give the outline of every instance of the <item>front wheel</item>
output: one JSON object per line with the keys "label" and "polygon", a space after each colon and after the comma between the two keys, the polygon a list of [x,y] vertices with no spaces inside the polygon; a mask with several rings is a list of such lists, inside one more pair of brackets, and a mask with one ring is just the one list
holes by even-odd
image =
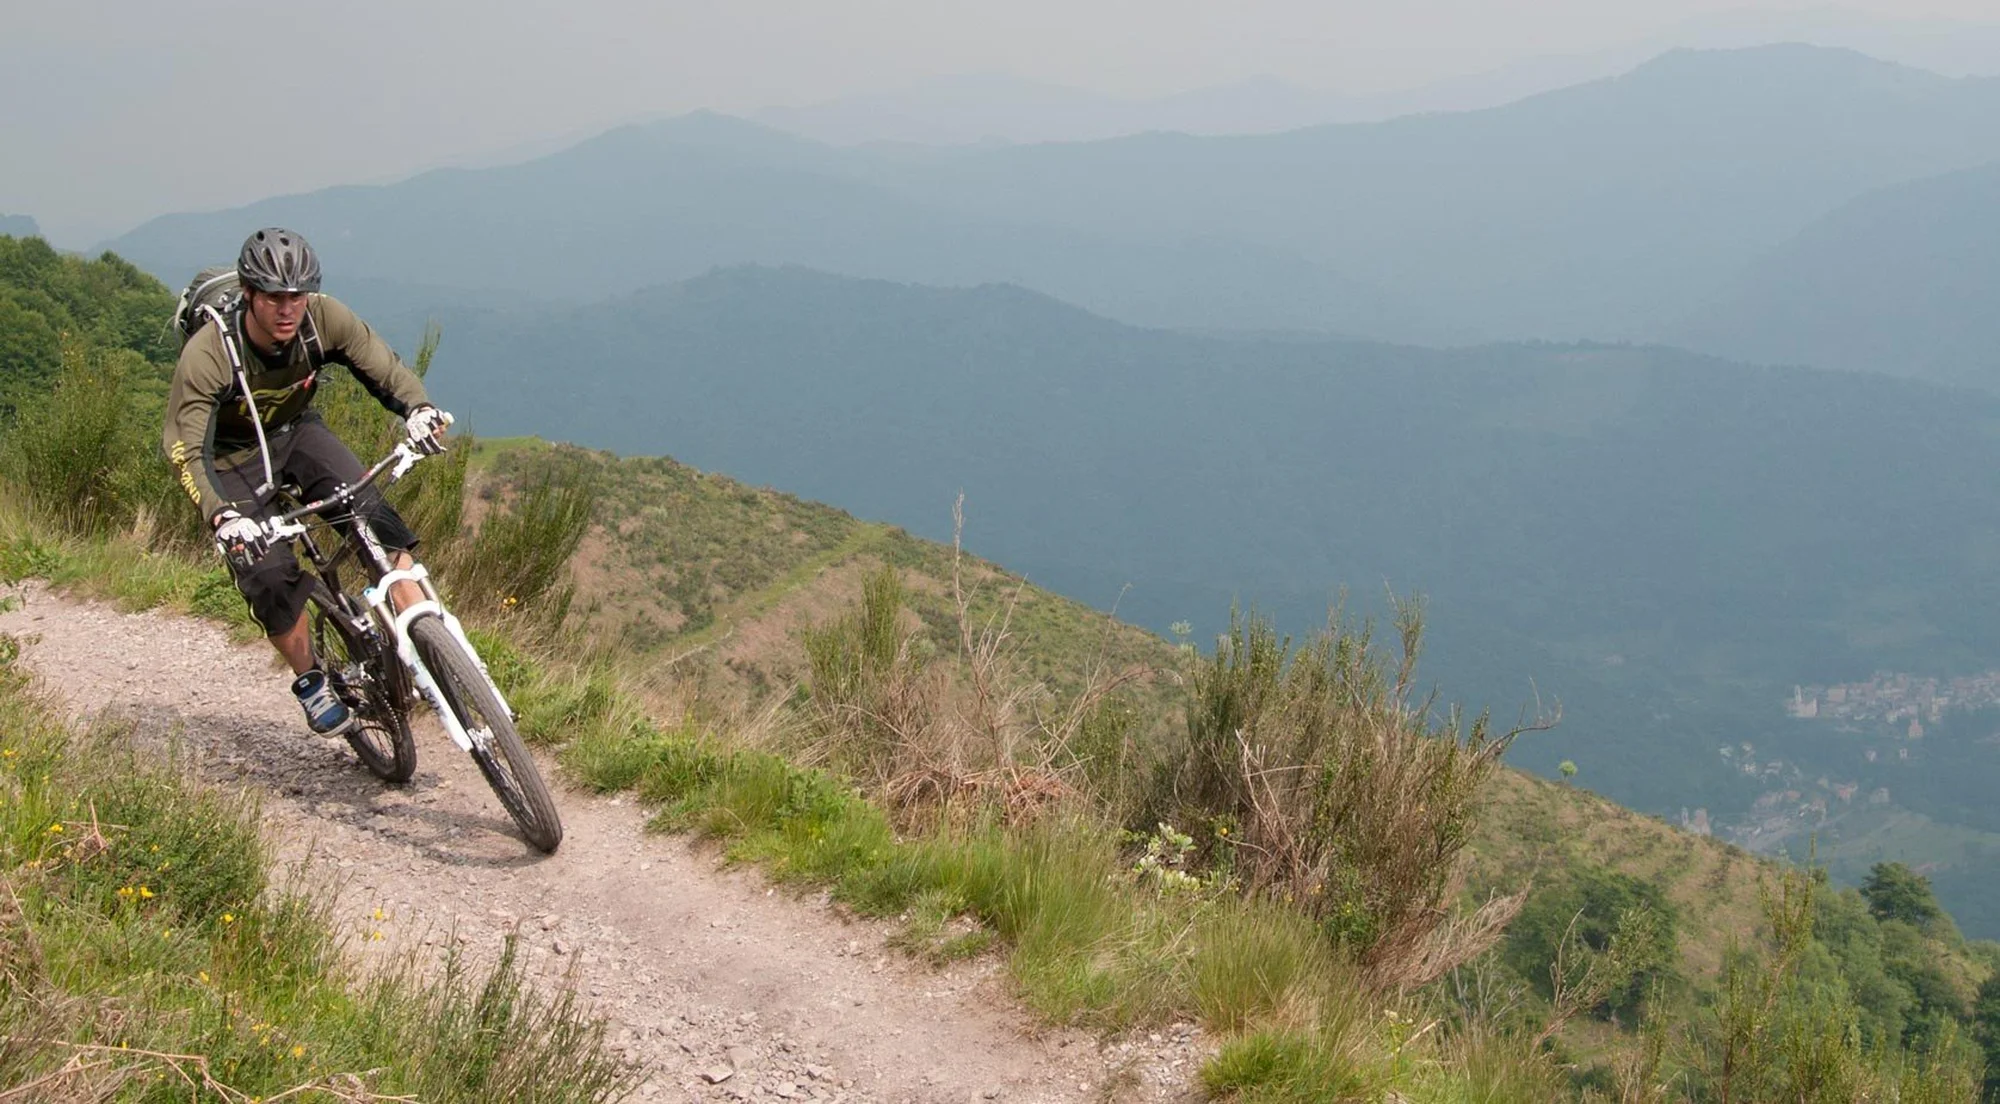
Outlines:
{"label": "front wheel", "polygon": [[368,615],[353,599],[316,585],[310,594],[310,634],[314,652],[330,676],[340,697],[359,721],[346,737],[364,765],[379,778],[396,783],[408,782],[416,767],[415,744],[409,727],[407,675],[400,660],[374,635]]}
{"label": "front wheel", "polygon": [[543,852],[554,852],[562,839],[562,827],[552,799],[536,765],[518,735],[512,717],[474,656],[437,616],[419,616],[409,627],[412,643],[449,706],[473,742],[472,755],[494,791],[531,844]]}

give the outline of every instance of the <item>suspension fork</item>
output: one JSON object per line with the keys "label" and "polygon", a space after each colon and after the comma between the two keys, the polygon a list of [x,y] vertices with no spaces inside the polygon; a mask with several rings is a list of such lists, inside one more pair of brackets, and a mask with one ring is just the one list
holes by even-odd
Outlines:
{"label": "suspension fork", "polygon": [[[409,628],[418,617],[435,616],[472,658],[511,718],[516,715],[457,618],[445,608],[423,564],[415,563],[408,569],[398,568],[363,520],[357,519],[356,529],[372,558],[381,570],[378,579],[362,593],[374,619],[394,643],[400,659],[411,673],[416,687],[430,704],[455,744],[465,751],[472,752],[476,739],[450,707],[434,677],[416,649]],[[417,586],[424,597],[398,613],[389,597],[396,584],[406,582]]]}

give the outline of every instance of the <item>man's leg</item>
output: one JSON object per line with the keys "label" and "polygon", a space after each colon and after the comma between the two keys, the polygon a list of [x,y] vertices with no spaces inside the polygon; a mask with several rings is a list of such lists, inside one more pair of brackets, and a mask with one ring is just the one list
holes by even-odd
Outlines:
{"label": "man's leg", "polygon": [[309,727],[319,735],[339,735],[349,730],[356,721],[351,709],[340,698],[327,673],[318,667],[311,643],[306,599],[313,582],[300,566],[289,545],[281,545],[271,549],[252,566],[236,570],[236,582],[276,650],[295,674],[291,689],[304,710]]}
{"label": "man's leg", "polygon": [[[406,581],[400,581],[391,588],[391,600],[394,608],[400,612],[423,600],[424,596],[422,589],[414,583]],[[397,570],[408,570],[416,563],[408,551],[400,550],[395,553],[394,562]]]}
{"label": "man's leg", "polygon": [[[350,730],[356,719],[323,670],[319,669],[312,646],[307,611],[312,579],[302,568],[288,543],[271,548],[255,563],[242,567],[231,565],[237,586],[274,647],[293,672],[292,690],[304,710],[309,727],[320,735],[337,735]],[[233,501],[249,503],[256,499],[253,480],[257,473],[225,468],[217,470],[219,491]],[[291,462],[293,440],[288,433],[274,443],[274,461],[282,476]],[[258,516],[268,516],[268,509],[259,509]]]}
{"label": "man's leg", "polygon": [[[351,484],[364,474],[365,469],[349,448],[315,415],[308,415],[294,428],[285,472],[299,482],[308,500],[324,496],[338,486]],[[396,510],[372,487],[354,498],[354,511],[366,515],[375,534],[392,554],[392,562],[397,569],[409,569],[415,562],[410,553],[418,540]],[[392,607],[400,611],[424,599],[421,588],[411,582],[399,582],[391,588]]]}
{"label": "man's leg", "polygon": [[301,615],[290,629],[273,635],[268,638],[290,667],[295,676],[302,675],[317,665],[310,638],[307,618]]}

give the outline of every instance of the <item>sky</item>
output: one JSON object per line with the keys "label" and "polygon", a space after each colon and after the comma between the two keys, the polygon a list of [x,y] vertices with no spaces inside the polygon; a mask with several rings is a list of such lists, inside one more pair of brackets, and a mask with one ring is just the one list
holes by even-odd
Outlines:
{"label": "sky", "polygon": [[[2000,45],[2000,0],[1848,0],[1839,14],[1801,4],[1749,6],[1738,0],[1270,0],[840,0],[534,0],[353,0],[317,5],[232,0],[70,0],[55,4],[0,0],[0,212],[33,215],[58,246],[84,248],[164,212],[228,207],[267,196],[343,183],[379,182],[434,166],[589,134],[629,120],[706,108],[736,113],[878,91],[945,74],[996,73],[1127,97],[1150,97],[1268,75],[1315,90],[1361,95],[1410,88],[1543,59],[1720,38],[1797,38],[1799,26],[1840,24],[1870,43],[1869,34],[1944,71],[1956,64],[1950,20],[1988,24]],[[1981,55],[1957,67],[1990,71]]]}

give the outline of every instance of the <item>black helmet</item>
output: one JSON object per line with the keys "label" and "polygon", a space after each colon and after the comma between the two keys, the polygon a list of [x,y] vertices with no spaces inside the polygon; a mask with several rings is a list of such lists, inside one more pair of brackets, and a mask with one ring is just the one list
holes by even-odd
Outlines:
{"label": "black helmet", "polygon": [[302,236],[281,228],[266,228],[253,233],[244,243],[237,264],[237,271],[243,286],[267,293],[315,292],[319,290],[321,281],[320,265],[315,253]]}

